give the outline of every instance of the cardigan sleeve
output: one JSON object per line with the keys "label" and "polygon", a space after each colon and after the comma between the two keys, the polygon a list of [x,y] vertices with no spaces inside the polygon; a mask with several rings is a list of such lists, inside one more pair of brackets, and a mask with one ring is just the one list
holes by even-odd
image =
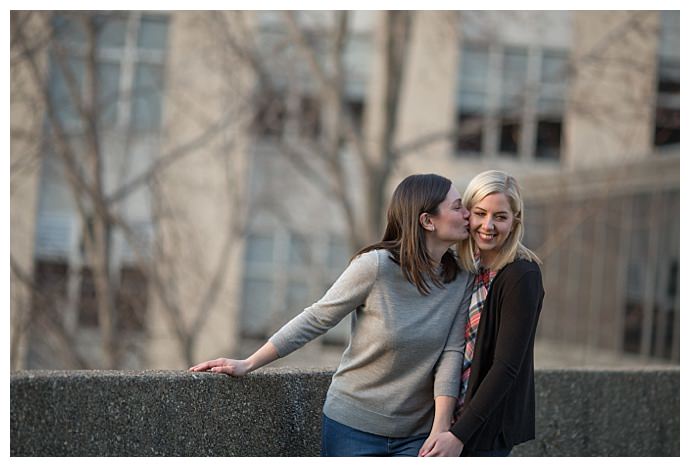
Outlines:
{"label": "cardigan sleeve", "polygon": [[534,335],[539,312],[539,304],[543,295],[539,270],[532,270],[522,274],[514,285],[506,284],[508,289],[500,301],[500,322],[496,340],[494,359],[488,372],[459,418],[450,431],[465,444],[496,408],[511,389]]}

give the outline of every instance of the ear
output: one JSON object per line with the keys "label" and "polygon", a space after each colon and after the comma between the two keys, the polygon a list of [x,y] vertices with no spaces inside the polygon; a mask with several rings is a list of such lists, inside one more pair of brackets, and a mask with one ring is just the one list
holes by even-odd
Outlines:
{"label": "ear", "polygon": [[422,227],[426,230],[430,232],[431,232],[435,231],[435,227],[431,218],[428,213],[422,213],[419,217],[419,222]]}

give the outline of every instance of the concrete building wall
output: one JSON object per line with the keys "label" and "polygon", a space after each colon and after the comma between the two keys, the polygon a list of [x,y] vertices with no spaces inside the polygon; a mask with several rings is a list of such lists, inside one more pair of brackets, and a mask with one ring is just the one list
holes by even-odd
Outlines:
{"label": "concrete building wall", "polygon": [[[11,364],[12,370],[22,368],[26,350],[26,329],[30,326],[29,315],[31,304],[31,290],[27,283],[33,276],[33,262],[41,162],[43,120],[35,116],[44,114],[45,109],[40,86],[34,79],[34,75],[28,62],[17,61],[18,64],[10,68],[10,214],[10,238],[11,272],[10,280]],[[37,38],[43,29],[43,21],[46,15],[37,15],[27,24],[23,25],[23,34]],[[47,56],[39,55],[34,64],[40,70],[47,68]],[[11,48],[12,57],[17,57],[27,52],[16,47]],[[12,27],[19,27],[13,22]]]}
{"label": "concrete building wall", "polygon": [[563,162],[564,168],[601,167],[642,159],[651,156],[653,139],[656,74],[656,59],[659,19],[658,12],[596,11],[572,12],[574,24],[574,42],[572,52],[572,61],[576,70],[570,92],[566,127],[567,155]]}
{"label": "concrete building wall", "polygon": [[[171,15],[164,124],[161,153],[164,158],[184,147],[184,154],[160,174],[153,202],[160,246],[155,260],[164,280],[163,292],[151,287],[152,305],[149,316],[148,366],[159,368],[180,368],[192,363],[184,360],[177,328],[181,326],[197,338],[193,346],[194,355],[210,358],[231,353],[237,334],[238,302],[233,298],[239,296],[237,275],[242,270],[243,232],[247,218],[247,127],[249,123],[247,105],[251,84],[247,70],[239,63],[230,63],[222,56],[225,45],[215,33],[218,20],[233,20],[229,18],[213,18],[209,12],[176,12]],[[190,141],[197,142],[188,148]]]}
{"label": "concrete building wall", "polygon": [[[197,359],[234,354],[243,319],[251,319],[249,308],[243,317],[247,232],[277,232],[283,248],[288,248],[292,231],[305,237],[324,259],[330,235],[346,236],[347,225],[341,209],[284,159],[273,145],[257,140],[249,126],[253,113],[249,98],[257,80],[242,62],[232,62],[224,33],[243,30],[229,12],[171,12],[160,154],[164,157],[184,148],[184,154],[158,176],[150,199],[157,232],[155,253],[162,280],[160,288],[152,284],[147,317],[146,366],[158,368],[178,368],[186,366],[170,304],[178,308],[183,329],[190,330],[200,313],[206,313],[195,333],[194,354]],[[618,164],[631,162],[636,182],[648,185],[655,162],[651,160],[658,17],[657,12],[443,12],[417,11],[410,30],[410,47],[401,92],[397,143],[402,146],[430,135],[448,133],[455,129],[458,101],[458,77],[464,41],[479,41],[526,48],[532,54],[549,47],[569,51],[573,67],[564,117],[561,160],[538,161],[532,156],[512,158],[492,152],[475,157],[456,153],[453,141],[443,137],[406,154],[397,166],[386,190],[388,194],[405,175],[416,172],[437,172],[450,177],[461,191],[475,174],[493,167],[506,170],[522,181],[525,197],[542,200],[556,193],[569,196],[580,190],[607,190],[608,175],[590,179],[591,171],[604,168],[615,175]],[[37,171],[13,172],[11,205],[12,253],[25,268],[31,270],[38,179]],[[357,13],[353,21],[356,32],[372,35],[364,121],[366,142],[372,150],[382,132],[381,103],[383,92],[380,27],[383,16],[380,12]],[[12,103],[12,129],[18,122],[38,135],[44,110]],[[353,175],[347,188],[355,207],[366,203],[363,182]],[[25,155],[37,150],[12,137],[12,167]],[[28,296],[13,276],[12,295],[17,304],[27,303]],[[362,168],[355,156],[346,151],[344,158],[351,176]],[[674,168],[667,163],[653,183],[668,184]],[[290,278],[282,278],[268,293],[283,297]],[[13,67],[12,87],[26,84],[20,68]],[[259,31],[253,15],[249,13],[245,31]],[[311,287],[309,294],[317,297],[327,287],[319,282]],[[328,269],[318,276],[331,283],[338,271]],[[285,320],[285,314],[274,314],[274,329]],[[132,208],[138,210],[147,199],[139,199]],[[317,270],[307,264],[301,270],[313,273]],[[527,127],[526,134],[533,139],[535,129]]]}

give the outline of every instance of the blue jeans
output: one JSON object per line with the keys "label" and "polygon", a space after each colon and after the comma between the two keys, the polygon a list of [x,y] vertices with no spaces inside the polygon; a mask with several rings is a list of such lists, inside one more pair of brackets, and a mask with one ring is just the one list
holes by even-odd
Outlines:
{"label": "blue jeans", "polygon": [[392,438],[364,432],[339,423],[323,415],[322,420],[321,456],[328,457],[382,456],[405,456],[416,457],[428,435],[424,434],[401,438]]}

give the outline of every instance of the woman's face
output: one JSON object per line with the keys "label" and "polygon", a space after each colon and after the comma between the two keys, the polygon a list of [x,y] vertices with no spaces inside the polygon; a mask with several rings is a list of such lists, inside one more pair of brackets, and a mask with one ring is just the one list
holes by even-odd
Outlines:
{"label": "woman's face", "polygon": [[505,243],[513,228],[514,216],[508,199],[504,193],[494,193],[487,196],[473,206],[470,213],[470,231],[473,239],[478,248],[483,259],[493,258],[500,250]]}
{"label": "woman's face", "polygon": [[455,187],[452,185],[444,201],[439,205],[437,214],[430,216],[433,220],[434,229],[434,233],[437,239],[441,241],[453,243],[467,239],[469,235],[469,221],[468,223],[469,211],[463,206],[459,193]]}

